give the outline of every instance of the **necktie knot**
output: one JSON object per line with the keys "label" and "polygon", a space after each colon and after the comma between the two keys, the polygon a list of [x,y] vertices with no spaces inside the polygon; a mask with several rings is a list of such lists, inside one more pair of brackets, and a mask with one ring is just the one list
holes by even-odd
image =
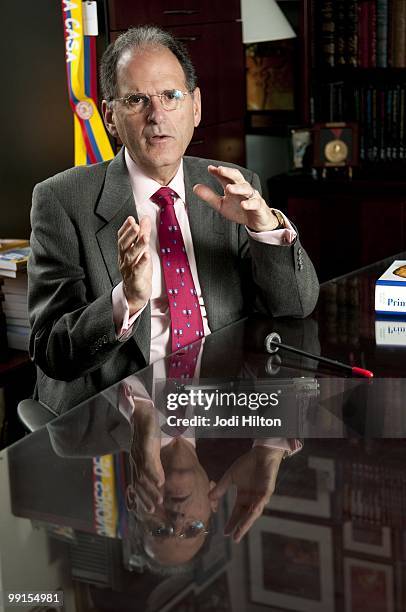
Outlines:
{"label": "necktie knot", "polygon": [[162,208],[168,205],[174,206],[174,201],[178,196],[171,188],[167,187],[162,187],[151,196],[151,200],[156,204]]}

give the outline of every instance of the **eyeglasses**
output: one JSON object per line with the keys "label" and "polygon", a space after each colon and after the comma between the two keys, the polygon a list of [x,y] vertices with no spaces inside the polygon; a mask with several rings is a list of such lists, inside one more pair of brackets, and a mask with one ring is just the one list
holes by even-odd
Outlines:
{"label": "eyeglasses", "polygon": [[188,94],[188,92],[184,92],[177,89],[173,89],[169,90],[165,90],[158,94],[153,94],[149,95],[141,93],[133,93],[121,98],[116,98],[110,101],[115,101],[122,102],[130,110],[135,113],[140,113],[145,111],[151,104],[151,100],[154,96],[159,98],[163,108],[168,111],[177,110],[180,105]]}
{"label": "eyeglasses", "polygon": [[[190,518],[184,520],[181,532],[177,534],[173,525],[165,523],[158,517],[150,515],[144,520],[140,520],[143,529],[150,535],[154,537],[161,538],[176,537],[188,539],[194,538],[200,535],[207,535],[211,532],[202,520]],[[134,487],[129,485],[126,491],[126,503],[128,512],[134,512],[137,508],[137,502]],[[132,474],[135,467],[133,460],[130,459],[130,470]]]}
{"label": "eyeglasses", "polygon": [[178,537],[184,539],[191,539],[201,535],[208,535],[209,531],[203,522],[198,519],[186,519],[183,525],[181,532],[177,533],[174,527],[171,525],[166,524],[159,520],[155,520],[150,518],[142,524],[148,534],[154,537],[159,538]]}

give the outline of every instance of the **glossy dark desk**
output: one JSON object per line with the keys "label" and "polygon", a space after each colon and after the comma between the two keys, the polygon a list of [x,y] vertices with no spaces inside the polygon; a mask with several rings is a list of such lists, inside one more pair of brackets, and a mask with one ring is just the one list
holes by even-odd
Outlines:
{"label": "glossy dark desk", "polygon": [[[406,511],[405,435],[406,430],[405,393],[406,348],[375,345],[374,281],[394,258],[324,285],[317,311],[306,321],[251,319],[233,325],[206,338],[200,366],[202,381],[241,380],[266,380],[272,385],[316,384],[318,392],[311,402],[298,403],[297,431],[291,432],[305,440],[302,451],[282,462],[274,494],[265,512],[238,546],[222,536],[222,529],[233,502],[230,494],[213,517],[212,535],[208,546],[190,571],[171,576],[158,575],[143,568],[128,534],[128,514],[125,503],[125,489],[131,476],[128,466],[130,427],[118,410],[118,391],[113,387],[0,453],[0,583],[3,591],[64,590],[66,611],[133,610],[272,612],[287,610],[317,612],[370,610],[376,612],[405,611]],[[374,370],[376,378],[371,382],[341,377],[341,372],[320,367],[315,361],[281,353],[276,360],[263,350],[264,337],[276,329],[285,341],[308,350]],[[208,475],[216,481],[247,441],[223,439],[197,440],[198,455]],[[100,509],[100,499],[95,493],[102,471],[104,475],[104,519]],[[146,388],[154,378],[154,366],[138,374]]]}

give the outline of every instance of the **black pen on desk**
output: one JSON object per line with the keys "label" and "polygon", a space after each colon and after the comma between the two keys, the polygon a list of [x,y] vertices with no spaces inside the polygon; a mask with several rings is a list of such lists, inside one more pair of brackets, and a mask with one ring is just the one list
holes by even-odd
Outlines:
{"label": "black pen on desk", "polygon": [[279,348],[304,356],[336,368],[343,369],[350,373],[354,376],[358,376],[368,378],[372,378],[374,373],[366,369],[350,365],[328,358],[310,353],[289,345],[287,345],[281,342],[281,337],[275,332],[271,332],[265,339],[265,347],[267,351],[272,354],[279,350]]}

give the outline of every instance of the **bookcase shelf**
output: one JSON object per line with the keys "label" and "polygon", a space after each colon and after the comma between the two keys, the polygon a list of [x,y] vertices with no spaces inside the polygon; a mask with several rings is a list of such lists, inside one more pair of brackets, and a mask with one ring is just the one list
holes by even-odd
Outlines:
{"label": "bookcase shelf", "polygon": [[398,174],[404,174],[406,165],[406,1],[400,0],[304,0],[302,4],[305,46],[308,51],[303,56],[303,73],[309,82],[308,98],[303,101],[304,109],[302,114],[310,124],[322,122],[354,122],[358,124],[360,149],[360,172],[365,176],[371,175],[396,180]]}
{"label": "bookcase shelf", "polygon": [[324,66],[317,69],[317,76],[319,80],[324,81],[337,80],[342,78],[345,79],[368,79],[380,81],[389,81],[393,80],[397,82],[400,80],[406,80],[406,68],[396,67],[389,67],[385,68],[381,67],[370,67],[348,66],[326,67]]}

